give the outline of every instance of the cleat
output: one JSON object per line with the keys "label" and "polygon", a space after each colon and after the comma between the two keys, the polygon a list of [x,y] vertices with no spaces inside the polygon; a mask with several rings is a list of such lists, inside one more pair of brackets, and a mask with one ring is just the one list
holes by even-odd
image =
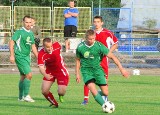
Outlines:
{"label": "cleat", "polygon": [[87,105],[88,104],[88,100],[84,100],[81,104],[82,105]]}
{"label": "cleat", "polygon": [[17,98],[19,99],[17,100],[21,102],[25,100],[23,98],[21,99]]}
{"label": "cleat", "polygon": [[24,99],[24,101],[29,102],[35,102],[35,100],[34,100],[29,96],[31,95],[28,95],[22,99]]}
{"label": "cleat", "polygon": [[51,103],[49,106],[49,107],[58,108],[58,103],[56,104]]}
{"label": "cleat", "polygon": [[62,104],[64,101],[63,96],[59,96],[59,99]]}

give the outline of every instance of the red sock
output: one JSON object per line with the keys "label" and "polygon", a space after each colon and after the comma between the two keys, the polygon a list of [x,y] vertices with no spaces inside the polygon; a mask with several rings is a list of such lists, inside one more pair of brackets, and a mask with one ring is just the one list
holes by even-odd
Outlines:
{"label": "red sock", "polygon": [[89,90],[87,86],[85,84],[84,87],[84,100],[88,101],[89,95]]}
{"label": "red sock", "polygon": [[58,106],[58,104],[51,92],[50,92],[46,95],[43,96],[51,103],[56,106]]}

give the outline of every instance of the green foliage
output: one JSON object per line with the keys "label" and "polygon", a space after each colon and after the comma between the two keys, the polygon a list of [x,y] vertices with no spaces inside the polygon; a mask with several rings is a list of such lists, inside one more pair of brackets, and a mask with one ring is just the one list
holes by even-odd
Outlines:
{"label": "green foliage", "polygon": [[[53,1],[55,7],[61,6],[62,7],[68,6],[68,0],[17,0],[16,1],[14,4],[17,6],[50,6],[52,5],[52,1]],[[92,5],[92,1],[93,1],[94,6],[95,8],[99,7],[99,0],[80,0],[75,0],[77,6],[80,7],[91,7]],[[106,7],[110,8],[115,7],[120,7],[120,4],[121,0],[101,0],[101,7]],[[1,4],[2,2],[5,5],[11,5],[11,2],[8,0],[2,0]]]}
{"label": "green foliage", "polygon": [[155,26],[157,25],[157,20],[155,19],[146,19],[143,23],[148,29],[152,29],[156,27]]}

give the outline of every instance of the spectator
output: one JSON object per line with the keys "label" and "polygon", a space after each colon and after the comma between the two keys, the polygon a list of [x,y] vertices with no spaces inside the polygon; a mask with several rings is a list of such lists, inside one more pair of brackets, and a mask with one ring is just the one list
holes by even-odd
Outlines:
{"label": "spectator", "polygon": [[34,38],[35,44],[35,45],[37,49],[37,51],[40,43],[41,35],[41,31],[39,27],[36,23],[36,19],[32,17],[32,23],[31,30],[34,34],[35,40]]}
{"label": "spectator", "polygon": [[77,31],[77,22],[78,24],[77,18],[79,13],[78,9],[74,7],[75,3],[74,4],[74,0],[69,0],[69,4],[68,2],[69,8],[65,9],[64,12],[64,16],[65,18],[64,23],[65,27],[64,25],[64,30],[65,44],[66,52],[68,52],[70,44],[69,41],[68,37],[76,37]]}

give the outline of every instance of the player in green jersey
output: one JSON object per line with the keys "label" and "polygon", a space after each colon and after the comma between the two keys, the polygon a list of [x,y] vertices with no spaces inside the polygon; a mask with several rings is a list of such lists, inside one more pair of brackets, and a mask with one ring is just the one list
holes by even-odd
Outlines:
{"label": "player in green jersey", "polygon": [[30,97],[29,92],[31,79],[32,77],[30,65],[31,62],[30,57],[31,49],[36,57],[37,58],[38,53],[36,48],[35,45],[34,39],[34,35],[32,31],[30,31],[31,27],[31,18],[30,16],[26,16],[23,18],[23,22],[24,26],[20,29],[15,32],[11,39],[9,43],[10,53],[10,62],[12,63],[16,62],[16,64],[18,68],[20,73],[19,88],[19,96],[18,100],[21,101],[34,102],[34,100]]}
{"label": "player in green jersey", "polygon": [[[123,76],[127,78],[128,76],[129,78],[129,73],[124,69],[119,61],[114,55],[113,53],[109,52],[109,49],[107,48],[101,43],[97,41],[95,41],[95,34],[94,30],[88,30],[86,33],[85,38],[86,40],[80,43],[77,48],[76,51],[76,80],[79,84],[80,80],[80,70],[82,75],[84,83],[85,83],[91,92],[95,99],[101,106],[105,103],[103,99],[102,100],[102,96],[107,96],[108,94],[107,84],[104,72],[100,64],[102,56],[106,55],[109,59],[110,57],[118,67]],[[96,84],[97,85],[100,87],[101,91],[98,92],[96,88]]]}

